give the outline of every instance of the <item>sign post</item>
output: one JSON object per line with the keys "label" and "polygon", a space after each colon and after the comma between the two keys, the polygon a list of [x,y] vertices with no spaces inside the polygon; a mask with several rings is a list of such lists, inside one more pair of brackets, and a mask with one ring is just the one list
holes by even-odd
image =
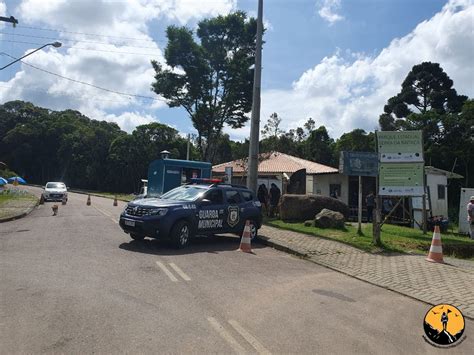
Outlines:
{"label": "sign post", "polygon": [[[377,210],[377,214],[380,215],[381,196],[387,196],[391,197],[398,196],[420,196],[424,198],[425,194],[425,179],[423,149],[422,131],[378,131],[376,134],[376,142],[380,165],[379,168]],[[374,241],[376,234],[380,236],[380,221],[377,219],[377,228],[374,228]]]}
{"label": "sign post", "polygon": [[339,172],[346,175],[358,176],[358,235],[362,234],[361,224],[362,222],[362,200],[363,196],[362,191],[362,176],[378,176],[378,157],[377,153],[371,152],[360,152],[344,151],[340,153]]}

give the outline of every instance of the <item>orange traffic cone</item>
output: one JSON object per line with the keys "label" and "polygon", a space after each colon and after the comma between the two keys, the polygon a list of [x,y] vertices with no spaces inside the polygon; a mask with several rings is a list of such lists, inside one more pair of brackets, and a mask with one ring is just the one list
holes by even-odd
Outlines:
{"label": "orange traffic cone", "polygon": [[251,238],[250,234],[251,234],[250,228],[250,224],[249,220],[247,220],[244,229],[243,234],[242,236],[239,250],[243,252],[250,253],[252,253],[251,246]]}
{"label": "orange traffic cone", "polygon": [[115,196],[113,204],[113,206],[118,206],[117,197]]}
{"label": "orange traffic cone", "polygon": [[90,206],[91,204],[91,199],[89,194],[87,200],[87,205]]}
{"label": "orange traffic cone", "polygon": [[431,247],[430,248],[429,253],[426,259],[427,261],[439,263],[444,263],[443,258],[442,245],[441,240],[440,229],[438,225],[436,225],[434,230]]}

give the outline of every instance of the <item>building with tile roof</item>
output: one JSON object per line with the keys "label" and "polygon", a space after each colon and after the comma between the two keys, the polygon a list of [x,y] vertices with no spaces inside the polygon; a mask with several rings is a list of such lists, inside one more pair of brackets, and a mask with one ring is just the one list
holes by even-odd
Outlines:
{"label": "building with tile roof", "polygon": [[[306,173],[311,175],[315,174],[338,173],[338,169],[318,163],[279,152],[271,152],[269,153],[261,153],[259,156],[259,164],[258,171],[259,175],[264,174],[280,174],[285,173],[289,176],[299,170],[306,169]],[[245,173],[247,168],[247,162],[245,159],[241,159],[216,165],[212,168],[213,173],[217,175],[225,173],[225,167],[232,167],[234,175],[241,175]]]}

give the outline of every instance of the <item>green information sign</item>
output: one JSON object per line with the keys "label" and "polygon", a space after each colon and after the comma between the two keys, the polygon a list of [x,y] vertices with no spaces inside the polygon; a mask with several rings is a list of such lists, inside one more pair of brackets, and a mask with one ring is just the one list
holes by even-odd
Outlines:
{"label": "green information sign", "polygon": [[378,151],[380,155],[380,162],[423,162],[423,156],[422,131],[378,131],[377,135]]}
{"label": "green information sign", "polygon": [[422,196],[424,188],[424,163],[380,163],[379,184],[379,194],[383,196]]}

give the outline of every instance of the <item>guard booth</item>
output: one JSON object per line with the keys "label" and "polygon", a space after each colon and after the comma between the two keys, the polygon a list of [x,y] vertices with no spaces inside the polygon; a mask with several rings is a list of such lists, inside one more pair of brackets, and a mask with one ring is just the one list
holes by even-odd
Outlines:
{"label": "guard booth", "polygon": [[192,178],[210,178],[212,166],[211,163],[205,162],[173,159],[169,159],[169,152],[163,150],[162,154],[162,158],[151,162],[148,169],[148,180],[147,197],[159,197],[164,193],[183,184],[190,182]]}

